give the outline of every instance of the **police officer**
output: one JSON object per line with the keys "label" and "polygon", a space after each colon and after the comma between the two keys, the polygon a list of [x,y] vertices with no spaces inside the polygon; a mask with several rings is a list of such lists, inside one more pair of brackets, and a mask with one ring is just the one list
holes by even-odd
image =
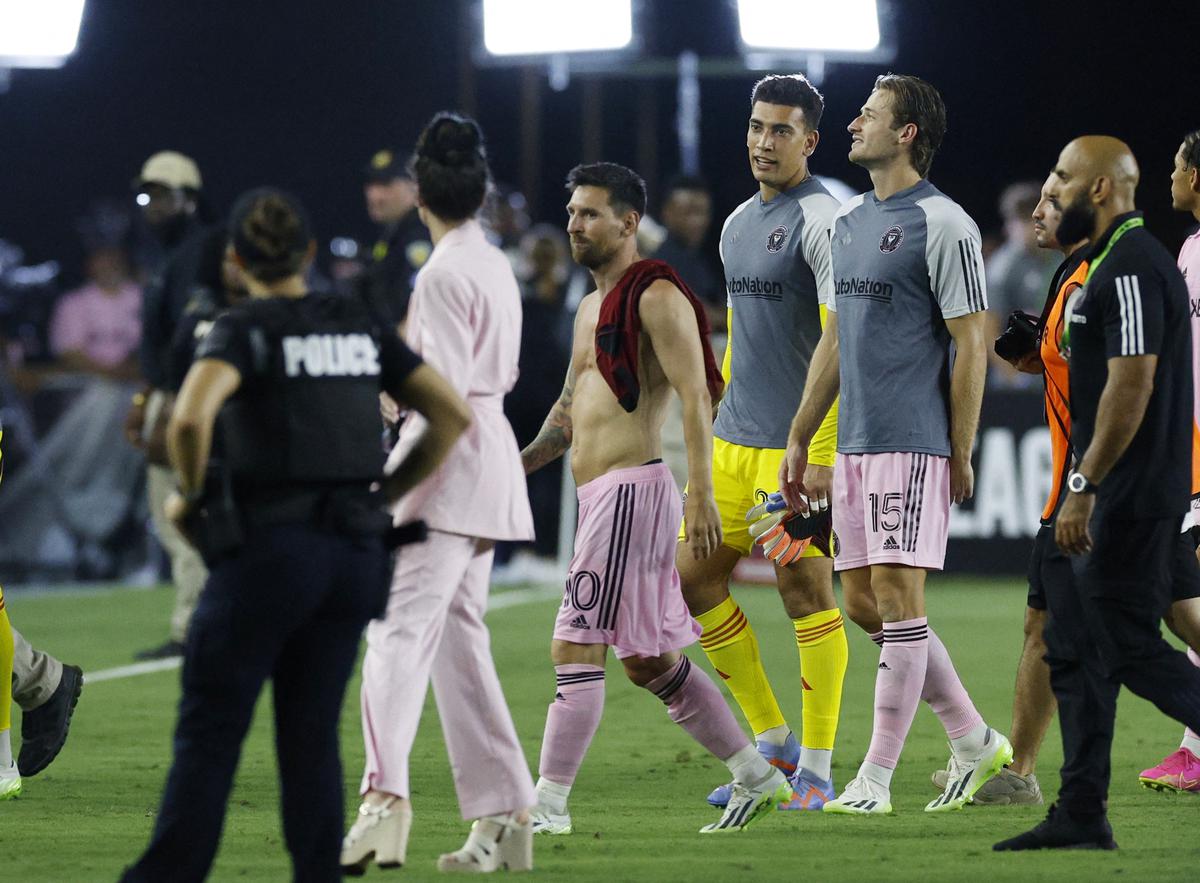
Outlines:
{"label": "police officer", "polygon": [[385,149],[374,154],[365,169],[364,194],[368,213],[372,221],[380,227],[378,237],[370,251],[370,261],[361,278],[362,291],[370,302],[397,323],[404,323],[417,271],[425,264],[433,248],[427,228],[420,221],[417,211],[417,186],[406,168],[405,158]]}
{"label": "police officer", "polygon": [[[383,610],[389,566],[382,533],[390,522],[370,488],[381,480],[385,498],[395,501],[434,469],[470,421],[470,410],[441,377],[404,346],[391,328],[380,328],[358,300],[306,292],[303,274],[315,251],[305,214],[295,199],[277,190],[260,189],[241,197],[230,218],[230,239],[250,297],[219,316],[200,348],[181,390],[168,431],[168,443],[179,486],[166,505],[171,518],[200,540],[211,573],[194,616],[185,658],[175,755],[149,848],[123,878],[130,881],[196,881],[205,878],[217,848],[233,775],[258,694],[267,678],[272,680],[284,834],[297,880],[339,880],[338,853],[343,821],[342,777],[338,752],[338,717],[364,625]],[[384,389],[427,419],[427,430],[397,468],[384,479],[383,456],[376,443],[377,397]],[[220,426],[234,506],[224,507],[204,481],[215,426]]]}
{"label": "police officer", "polygon": [[[1087,135],[1066,145],[1047,184],[1047,196],[1063,207],[1058,232],[1060,242],[1089,238],[1085,286],[1068,298],[1061,348],[1069,362],[1072,445],[1078,457],[1056,520],[1055,540],[1071,558],[1075,579],[1047,583],[1046,655],[1063,733],[1064,757],[1059,798],[1044,821],[1028,832],[994,845],[1000,851],[1051,848],[1117,848],[1106,812],[1117,695],[1121,684],[1194,730],[1200,726],[1200,671],[1163,640],[1158,627],[1170,604],[1172,579],[1181,579],[1174,553],[1191,491],[1192,369],[1186,286],[1170,255],[1150,233],[1133,205],[1139,170],[1128,146],[1113,137]],[[1185,555],[1183,562],[1195,577],[1196,559]]]}

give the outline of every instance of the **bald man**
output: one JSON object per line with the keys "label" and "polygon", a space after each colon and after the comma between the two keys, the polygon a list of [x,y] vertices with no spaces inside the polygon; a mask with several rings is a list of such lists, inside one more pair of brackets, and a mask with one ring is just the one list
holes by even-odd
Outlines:
{"label": "bald man", "polygon": [[1128,146],[1113,137],[1089,136],[1071,141],[1061,153],[1048,183],[1049,197],[1063,207],[1058,233],[1061,242],[1089,238],[1085,285],[1069,297],[1059,347],[1069,363],[1072,446],[1077,458],[1055,526],[1055,542],[1070,558],[1075,579],[1047,586],[1046,658],[1058,707],[1065,751],[1058,802],[1038,827],[994,846],[999,851],[1051,848],[1117,848],[1106,813],[1117,692],[1122,684],[1194,730],[1200,725],[1200,671],[1162,639],[1158,624],[1170,606],[1174,559],[1181,519],[1190,506],[1192,436],[1192,373],[1187,288],[1169,253],[1145,228],[1141,214],[1133,209],[1139,168]]}

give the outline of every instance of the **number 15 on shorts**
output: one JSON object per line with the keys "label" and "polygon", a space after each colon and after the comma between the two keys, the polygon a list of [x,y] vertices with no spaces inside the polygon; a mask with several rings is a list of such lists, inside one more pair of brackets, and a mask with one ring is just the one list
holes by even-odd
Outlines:
{"label": "number 15 on shorts", "polygon": [[903,495],[898,492],[879,494],[873,492],[868,494],[868,499],[871,518],[871,528],[874,533],[897,531],[900,527],[902,518],[902,511]]}

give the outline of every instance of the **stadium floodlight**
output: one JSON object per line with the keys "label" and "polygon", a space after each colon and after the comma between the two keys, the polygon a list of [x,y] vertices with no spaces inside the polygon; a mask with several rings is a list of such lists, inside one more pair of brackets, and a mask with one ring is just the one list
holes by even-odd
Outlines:
{"label": "stadium floodlight", "polygon": [[746,49],[781,52],[812,52],[832,54],[873,53],[879,49],[881,40],[877,0],[809,0],[737,0],[741,41]]}
{"label": "stadium floodlight", "polygon": [[591,0],[585,5],[569,0],[483,0],[483,43],[488,53],[495,56],[547,55],[583,52],[610,51],[625,49],[633,39],[632,0]]}
{"label": "stadium floodlight", "polygon": [[0,0],[0,67],[60,67],[76,48],[85,0]]}

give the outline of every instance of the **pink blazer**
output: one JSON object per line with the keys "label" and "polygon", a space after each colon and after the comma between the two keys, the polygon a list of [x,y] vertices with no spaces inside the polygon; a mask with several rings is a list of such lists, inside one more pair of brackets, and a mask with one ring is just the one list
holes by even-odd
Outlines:
{"label": "pink blazer", "polygon": [[[517,381],[522,311],[518,286],[506,255],[488,242],[478,221],[470,220],[443,236],[418,274],[409,307],[406,336],[408,345],[436,370],[469,402],[474,420],[437,472],[397,504],[394,514],[397,523],[423,518],[431,529],[494,540],[531,540],[534,534],[525,478],[515,437],[502,409],[503,399]],[[421,416],[413,414],[404,422],[397,445],[389,459],[389,469],[414,445],[426,424]]]}

